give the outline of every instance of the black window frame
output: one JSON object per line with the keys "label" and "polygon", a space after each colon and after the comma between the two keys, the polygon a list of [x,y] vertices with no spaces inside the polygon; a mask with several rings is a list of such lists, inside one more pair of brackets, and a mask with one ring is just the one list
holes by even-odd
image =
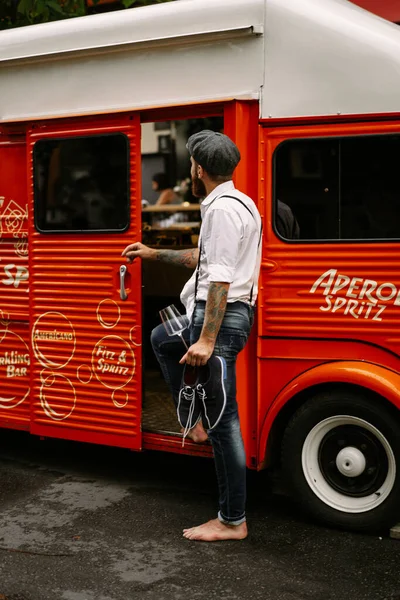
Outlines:
{"label": "black window frame", "polygon": [[[101,133],[95,133],[87,135],[70,135],[53,137],[47,136],[35,141],[32,150],[33,180],[34,188],[34,226],[37,232],[44,234],[76,234],[81,235],[86,234],[93,235],[105,233],[116,234],[123,233],[129,230],[131,223],[131,188],[130,181],[131,177],[130,156],[130,140],[128,135],[120,131]],[[38,166],[35,157],[35,150],[37,143],[45,141],[62,141],[104,137],[115,136],[123,137],[126,141],[127,186],[127,222],[123,229],[44,229],[40,228],[37,221],[38,207],[39,202],[37,182],[37,172]]]}
{"label": "black window frame", "polygon": [[[381,133],[348,135],[332,136],[315,136],[303,138],[302,137],[286,139],[281,142],[274,150],[272,160],[272,227],[275,234],[278,238],[287,244],[355,244],[359,243],[366,244],[381,244],[383,243],[392,244],[400,241],[400,234],[398,238],[335,238],[313,239],[288,239],[283,237],[276,228],[277,204],[277,157],[278,151],[282,146],[298,142],[305,142],[331,140],[338,141],[351,139],[400,137],[400,130],[399,132]],[[339,162],[339,187],[341,176]]]}

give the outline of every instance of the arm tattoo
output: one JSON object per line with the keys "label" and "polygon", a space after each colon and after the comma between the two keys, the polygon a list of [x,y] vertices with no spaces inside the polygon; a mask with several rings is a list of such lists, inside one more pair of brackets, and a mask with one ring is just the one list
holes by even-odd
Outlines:
{"label": "arm tattoo", "polygon": [[192,248],[194,249],[182,250],[156,250],[156,260],[158,261],[194,269],[196,267],[198,260],[198,248]]}
{"label": "arm tattoo", "polygon": [[224,317],[227,303],[227,298],[230,283],[211,282],[209,287],[206,306],[204,322],[201,335],[209,340],[215,341]]}

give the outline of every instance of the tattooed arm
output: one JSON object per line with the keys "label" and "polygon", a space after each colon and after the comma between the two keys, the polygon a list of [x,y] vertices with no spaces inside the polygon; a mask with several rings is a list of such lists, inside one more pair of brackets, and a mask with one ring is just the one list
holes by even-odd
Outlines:
{"label": "tattooed arm", "polygon": [[209,342],[214,347],[225,312],[227,303],[228,292],[230,285],[229,283],[223,283],[211,282],[209,286],[205,311],[205,317],[200,339]]}
{"label": "tattooed arm", "polygon": [[226,308],[228,292],[230,285],[229,283],[211,282],[209,287],[205,311],[205,316],[202,331],[199,340],[191,346],[180,362],[182,364],[185,362],[193,366],[198,366],[205,365],[213,352],[215,344],[224,316]]}
{"label": "tattooed arm", "polygon": [[131,262],[138,257],[144,260],[156,260],[158,261],[194,269],[197,265],[199,254],[199,249],[197,248],[182,250],[169,250],[153,249],[146,246],[139,242],[127,246],[122,253],[122,256],[128,257],[129,262]]}
{"label": "tattooed arm", "polygon": [[178,266],[182,266],[193,269],[197,266],[199,255],[199,248],[192,248],[194,249],[180,250],[155,250],[155,260],[162,262],[173,264]]}

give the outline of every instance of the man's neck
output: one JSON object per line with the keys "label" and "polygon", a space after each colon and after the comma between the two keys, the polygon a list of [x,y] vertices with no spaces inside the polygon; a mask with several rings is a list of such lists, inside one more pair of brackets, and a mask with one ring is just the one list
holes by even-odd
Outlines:
{"label": "man's neck", "polygon": [[217,183],[219,182],[208,181],[204,181],[204,183],[207,195],[208,197],[216,188],[225,183],[227,183],[230,181],[222,182]]}

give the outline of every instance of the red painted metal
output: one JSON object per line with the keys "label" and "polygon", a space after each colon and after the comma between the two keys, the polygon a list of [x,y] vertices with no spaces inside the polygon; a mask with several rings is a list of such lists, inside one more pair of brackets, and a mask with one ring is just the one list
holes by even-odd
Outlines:
{"label": "red painted metal", "polygon": [[0,136],[0,179],[2,183],[0,191],[0,302],[1,309],[4,313],[3,318],[27,322],[29,313],[28,254],[28,218],[26,196],[26,148],[25,141],[18,136]]}
{"label": "red painted metal", "polygon": [[400,6],[398,0],[350,0],[355,4],[381,17],[393,22],[400,22]]}
{"label": "red painted metal", "polygon": [[265,127],[273,129],[280,127],[286,129],[293,126],[297,127],[302,126],[308,127],[312,125],[347,124],[357,124],[365,125],[369,123],[395,123],[399,121],[400,117],[400,113],[395,113],[375,114],[372,113],[368,114],[360,114],[328,115],[324,116],[322,115],[302,117],[275,118],[261,119],[259,123]]}
{"label": "red painted metal", "polygon": [[[337,272],[331,276],[345,275],[361,285],[364,280],[376,281],[378,286],[388,282],[400,291],[400,278],[398,244],[394,243],[285,243],[276,236],[272,228],[273,178],[273,156],[277,147],[287,139],[338,136],[370,135],[400,132],[400,122],[371,123],[296,126],[263,128],[260,134],[261,151],[260,208],[264,215],[265,230],[258,310],[259,327],[258,358],[258,412],[259,466],[263,464],[272,423],[282,407],[300,392],[309,387],[334,381],[362,386],[374,390],[400,408],[400,389],[397,384],[400,370],[400,348],[398,307],[391,301],[381,301],[379,307],[366,308],[358,318],[345,309],[350,300],[357,301],[343,293],[347,305],[332,314],[321,286],[323,274]],[[369,363],[361,369],[357,362],[352,369],[347,363],[342,369],[337,367],[337,361],[362,361]],[[384,318],[377,314],[380,305],[384,306]],[[362,309],[361,301],[356,308]]]}
{"label": "red painted metal", "polygon": [[[226,104],[224,119],[224,131],[237,145],[241,153],[241,160],[235,172],[234,179],[236,187],[251,197],[257,202],[259,174],[258,146],[255,142],[258,138],[258,102],[250,101],[237,101]],[[246,451],[247,464],[249,468],[256,467],[257,445],[257,378],[255,377],[257,340],[257,324],[256,322],[247,345],[238,357],[237,368],[237,394],[242,434]]]}
{"label": "red painted metal", "polygon": [[[371,362],[365,361],[360,360],[336,361],[324,363],[314,359],[313,364],[304,360],[302,373],[298,368],[298,375],[290,379],[286,376],[284,387],[277,394],[267,413],[260,432],[260,451],[259,460],[261,465],[265,459],[265,450],[267,446],[269,434],[277,416],[282,409],[293,397],[302,392],[309,390],[322,383],[350,383],[362,389],[371,390],[393,403],[396,407],[400,409],[400,374],[389,369],[387,364],[380,366]],[[276,364],[266,365],[267,369],[275,372],[280,367]],[[288,369],[289,373],[295,371],[289,363]],[[315,355],[319,348],[319,344],[315,344]],[[348,355],[352,354],[351,349],[348,349]],[[299,362],[296,358],[293,362]]]}
{"label": "red painted metal", "polygon": [[151,122],[177,120],[206,118],[211,117],[224,116],[225,103],[220,101],[186,105],[161,106],[157,108],[149,109],[145,110],[140,113],[140,119],[142,123]]}
{"label": "red painted metal", "polygon": [[28,219],[26,195],[26,147],[24,138],[19,135],[4,135],[0,136],[0,322],[0,426],[21,429],[29,429],[29,399],[30,385],[29,374],[30,354],[29,347],[30,332],[28,323],[29,317],[28,247]]}
{"label": "red painted metal", "polygon": [[[400,9],[398,0],[350,0],[355,4],[388,20],[395,22],[400,22]],[[120,0],[98,0],[95,5],[109,5],[111,6]],[[91,7],[95,6],[93,0],[87,0],[88,6]]]}
{"label": "red painted metal", "polygon": [[[31,280],[30,311],[32,343],[31,386],[31,432],[40,435],[87,441],[136,449],[141,449],[141,266],[139,260],[128,267],[127,288],[128,300],[120,300],[119,267],[127,262],[121,256],[121,251],[131,240],[140,239],[141,219],[140,155],[140,123],[138,117],[121,116],[114,119],[98,118],[96,122],[77,121],[62,125],[51,123],[29,130],[28,137],[29,172],[30,176],[29,201],[30,220],[29,243]],[[33,166],[31,162],[33,147],[38,140],[60,137],[93,135],[116,132],[125,134],[129,138],[130,152],[131,219],[129,230],[123,233],[97,234],[63,234],[39,233],[33,226]]]}
{"label": "red painted metal", "polygon": [[[123,115],[78,118],[28,125],[27,146],[21,129],[8,127],[0,137],[0,275],[0,427],[30,430],[41,436],[205,456],[211,456],[211,447],[186,442],[184,448],[176,435],[141,433],[141,284],[140,261],[129,267],[128,302],[119,300],[118,270],[121,250],[129,241],[140,238],[140,115]],[[400,288],[397,244],[285,244],[274,234],[272,224],[273,153],[281,142],[295,138],[400,133],[399,116],[354,116],[312,119],[259,121],[256,101],[231,102],[162,108],[141,113],[141,122],[223,115],[225,132],[237,142],[243,158],[235,176],[236,185],[256,200],[264,222],[263,258],[256,327],[238,362],[238,398],[248,466],[257,469],[265,464],[269,435],[280,411],[300,393],[319,384],[334,381],[367,387],[400,407],[398,318],[396,306],[386,306],[384,321],[357,320],[339,313],[333,314],[319,310],[326,300],[319,287],[310,295],[311,287],[325,271],[336,268],[339,274],[390,283]],[[130,139],[131,180],[131,226],[126,233],[81,235],[38,233],[33,227],[32,148],[36,140],[116,131],[125,133]],[[129,378],[116,370],[115,360],[125,351],[129,357]],[[24,270],[30,268],[30,295]],[[115,367],[114,372],[101,370],[105,363]],[[29,234],[29,265],[27,258]]]}
{"label": "red painted metal", "polygon": [[[122,302],[119,297],[119,266],[126,263],[119,255],[126,244],[141,237],[140,126],[139,113],[113,116],[96,116],[22,125],[15,124],[4,126],[0,131],[0,227],[0,310],[0,427],[27,429],[38,435],[138,449],[142,447],[141,420],[142,380],[141,344],[141,263],[137,261],[128,267],[127,283],[128,301]],[[131,201],[130,228],[122,234],[63,234],[39,233],[34,226],[34,206],[32,153],[35,142],[45,139],[108,133],[121,132],[127,135],[130,145]],[[143,121],[224,115],[223,103],[147,111],[142,116]],[[145,434],[146,448],[210,456],[210,445],[198,446],[188,441],[182,449],[180,438],[161,434]],[[121,370],[118,360],[123,353],[126,361]],[[32,276],[28,283],[28,268]]]}
{"label": "red painted metal", "polygon": [[145,433],[144,431],[143,436],[143,450],[151,450],[164,451],[188,455],[207,457],[212,457],[212,448],[210,444],[197,444],[187,439],[182,447],[182,437],[165,434]]}

